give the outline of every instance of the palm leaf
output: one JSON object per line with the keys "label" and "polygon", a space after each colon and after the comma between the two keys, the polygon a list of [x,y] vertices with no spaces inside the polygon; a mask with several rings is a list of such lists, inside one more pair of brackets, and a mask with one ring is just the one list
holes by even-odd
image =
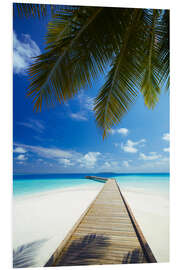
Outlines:
{"label": "palm leaf", "polygon": [[[17,8],[18,14],[21,17],[25,16],[26,18],[30,17],[34,17],[38,16],[39,18],[42,17],[47,16],[48,5],[42,4],[35,4],[19,3],[14,3],[14,14]],[[53,12],[53,8],[52,6],[52,10]]]}
{"label": "palm leaf", "polygon": [[117,124],[135,101],[139,91],[143,94],[145,103],[149,108],[153,108],[157,103],[161,90],[165,84],[168,89],[169,75],[169,11],[139,9],[90,7],[71,7],[67,6],[66,8],[61,7],[54,15],[48,26],[48,31],[46,37],[46,45],[45,52],[41,55],[35,58],[33,63],[29,69],[29,75],[31,82],[28,89],[28,96],[33,97],[34,107],[35,110],[41,110],[43,104],[48,106],[53,104],[58,101],[60,103],[72,97],[87,84],[91,86],[92,81],[101,74],[106,72],[109,64],[111,63],[111,68],[107,76],[107,80],[101,90],[95,102],[95,112],[97,124],[103,132],[103,137],[107,136],[107,132],[113,125]]}
{"label": "palm leaf", "polygon": [[170,78],[169,73],[169,66],[170,66],[169,62],[170,58],[169,54],[170,54],[169,35],[169,28],[170,30],[169,22],[169,18],[170,14],[169,10],[165,10],[163,13],[161,21],[162,35],[160,47],[160,51],[159,56],[160,60],[162,63],[162,77],[160,83],[162,88],[164,85],[166,90],[169,90],[169,82]]}
{"label": "palm leaf", "polygon": [[34,17],[42,18],[47,17],[48,14],[51,14],[51,16],[55,16],[54,15],[58,9],[59,10],[62,8],[66,9],[66,6],[49,4],[39,4],[21,3],[14,3],[13,6],[14,14],[18,13],[19,17],[31,18]]}
{"label": "palm leaf", "polygon": [[139,61],[140,53],[139,48],[141,40],[139,37],[139,32],[136,30],[140,31],[140,27],[137,27],[141,24],[142,14],[142,10],[135,9],[130,12],[126,15],[126,19],[122,17],[122,23],[121,44],[120,49],[113,62],[112,63],[112,67],[108,75],[107,80],[96,99],[94,111],[95,109],[96,120],[98,125],[103,131],[103,138],[106,136],[107,132],[113,125],[118,123],[124,114],[124,113],[128,111],[130,105],[134,102],[137,95],[136,87],[138,87],[140,79],[139,65]]}
{"label": "palm leaf", "polygon": [[165,80],[168,73],[167,69],[165,69],[168,65],[168,61],[165,61],[165,57],[159,55],[165,55],[162,43],[167,28],[162,23],[162,12],[158,10],[134,10],[132,15],[127,16],[127,20],[122,18],[123,31],[122,31],[121,36],[122,40],[119,52],[112,63],[112,67],[108,75],[107,79],[98,96],[95,103],[95,112],[97,124],[103,131],[103,139],[112,126],[119,123],[124,114],[129,110],[130,106],[136,99],[137,94],[140,90],[143,95],[145,103],[149,108],[153,108],[157,104],[161,89],[161,83]]}
{"label": "palm leaf", "polygon": [[[88,8],[84,8],[68,9],[57,13],[49,24],[46,42],[47,45],[45,53],[37,57],[35,63],[30,67],[29,72],[31,80],[28,95],[33,96],[36,110],[41,110],[41,106],[44,100],[47,105],[53,104],[56,100],[62,102],[76,94],[87,82],[90,86],[92,79],[96,78],[99,72],[104,72],[109,59],[111,59],[113,52],[119,41],[118,37],[115,33],[119,27],[116,23],[118,14],[117,10],[105,8],[96,8],[90,7]],[[107,16],[109,16],[114,26],[112,31],[112,26],[108,22],[106,27],[104,27]],[[112,38],[114,36],[114,41],[112,45]]]}
{"label": "palm leaf", "polygon": [[149,10],[144,12],[144,17],[145,25],[147,29],[146,34],[144,45],[144,51],[141,65],[144,70],[144,76],[141,87],[141,91],[144,97],[145,104],[150,108],[154,107],[158,101],[161,90],[161,86],[160,84],[162,77],[162,72],[163,62],[159,57],[162,38],[164,38],[164,35],[162,35],[161,12],[162,11],[156,10]]}

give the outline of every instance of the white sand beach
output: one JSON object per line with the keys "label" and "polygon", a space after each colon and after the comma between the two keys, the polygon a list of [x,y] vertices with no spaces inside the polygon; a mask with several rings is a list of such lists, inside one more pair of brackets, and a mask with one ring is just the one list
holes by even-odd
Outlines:
{"label": "white sand beach", "polygon": [[[21,196],[14,199],[13,204],[13,248],[17,253],[17,248],[24,245],[24,252],[27,247],[27,254],[29,262],[32,266],[44,266],[44,265],[72,227],[77,220],[86,209],[96,196],[103,185],[89,185],[85,184],[77,187],[60,189],[52,191],[39,193],[39,194],[28,196]],[[31,261],[31,246],[33,250],[33,261]],[[16,257],[18,258],[18,253]]]}
{"label": "white sand beach", "polygon": [[151,191],[135,188],[128,188],[120,187],[123,194],[131,208],[136,219],[150,247],[155,257],[158,262],[169,262],[169,199],[168,192],[166,195],[165,193],[161,194],[155,193],[155,194]]}
{"label": "white sand beach", "polygon": [[[44,192],[34,195],[14,197],[13,206],[13,247],[17,254],[18,259],[18,247],[23,245],[24,251],[27,249],[28,259],[32,266],[43,266],[47,261],[77,220],[96,196],[102,187],[102,185],[82,185],[77,187],[60,189],[54,190],[55,191]],[[137,189],[129,189],[125,188],[121,189],[131,208],[158,262],[164,262],[169,260],[169,232],[168,234],[169,224],[168,198],[164,197],[146,193]],[[30,257],[31,253],[30,250],[33,247],[32,262]]]}

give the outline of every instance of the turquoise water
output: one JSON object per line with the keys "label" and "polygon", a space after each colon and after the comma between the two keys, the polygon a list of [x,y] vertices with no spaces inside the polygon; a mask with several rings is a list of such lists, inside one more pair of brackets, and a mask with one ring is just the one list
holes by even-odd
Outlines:
{"label": "turquoise water", "polygon": [[[85,179],[85,174],[70,174],[68,175],[62,174],[60,175],[28,175],[14,176],[13,183],[13,192],[14,196],[27,195],[33,194],[46,191],[58,189],[58,188],[75,187],[80,186],[85,184],[92,185],[102,185],[102,182]],[[118,174],[100,174],[97,176],[112,177],[116,178],[120,187],[129,188],[144,189],[142,190],[157,192],[161,191],[166,192],[165,193],[169,191],[169,174]]]}
{"label": "turquoise water", "polygon": [[157,194],[162,193],[160,194],[168,195],[169,193],[169,178],[170,180],[169,174],[150,174],[148,175],[129,175],[119,176],[115,177],[118,183],[121,188],[129,189],[133,190],[134,189],[144,192],[149,193],[153,192],[153,194]]}
{"label": "turquoise water", "polygon": [[50,178],[52,179],[28,179],[15,180],[13,183],[13,193],[15,196],[24,195],[28,195],[41,192],[52,190],[56,189],[61,188],[73,187],[82,185],[87,184],[93,185],[95,183],[90,180],[82,179],[54,179]]}

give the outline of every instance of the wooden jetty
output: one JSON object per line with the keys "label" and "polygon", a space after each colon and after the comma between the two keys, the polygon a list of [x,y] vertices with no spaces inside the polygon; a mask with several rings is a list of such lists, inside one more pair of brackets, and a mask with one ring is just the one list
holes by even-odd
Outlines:
{"label": "wooden jetty", "polygon": [[107,181],[110,179],[102,177],[90,176],[86,176],[85,178],[92,180],[96,180]]}
{"label": "wooden jetty", "polygon": [[[85,265],[112,264],[143,263],[155,263],[156,260],[148,244],[145,239],[139,226],[128,204],[123,196],[115,179],[104,179],[106,182],[94,200],[82,215],[49,260],[45,266],[62,266]],[[97,178],[93,176],[94,177],[87,177],[90,179]]]}

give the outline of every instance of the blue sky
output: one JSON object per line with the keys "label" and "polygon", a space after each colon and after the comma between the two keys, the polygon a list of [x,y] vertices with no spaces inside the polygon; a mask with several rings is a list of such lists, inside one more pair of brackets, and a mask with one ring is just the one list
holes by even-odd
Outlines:
{"label": "blue sky", "polygon": [[105,77],[101,76],[93,83],[91,88],[87,87],[81,90],[79,94],[64,105],[60,105],[44,110],[40,114],[33,111],[32,99],[26,97],[26,93],[28,85],[28,78],[26,73],[26,69],[31,62],[31,57],[35,56],[43,52],[47,22],[47,19],[42,20],[36,19],[25,19],[14,16],[13,31],[13,140],[14,174],[45,173],[102,172],[104,171],[113,172],[169,172],[169,94],[162,91],[159,102],[154,110],[149,110],[145,107],[143,99],[139,96],[136,103],[132,107],[128,114],[126,114],[119,125],[113,128],[108,137],[103,141],[101,132],[96,125],[93,110],[93,99],[97,94],[100,87],[104,82]]}

